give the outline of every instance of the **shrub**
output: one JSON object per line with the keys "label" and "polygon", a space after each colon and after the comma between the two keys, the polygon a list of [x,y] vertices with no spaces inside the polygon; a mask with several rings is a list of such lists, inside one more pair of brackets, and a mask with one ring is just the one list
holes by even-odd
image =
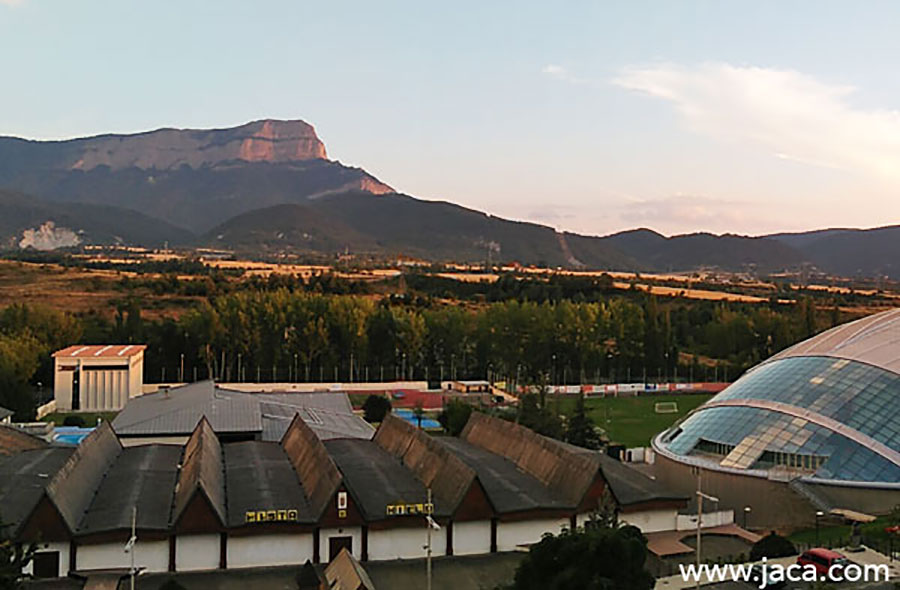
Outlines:
{"label": "shrub", "polygon": [[64,418],[63,422],[63,426],[82,427],[86,426],[85,425],[84,417],[76,415],[69,415]]}
{"label": "shrub", "polygon": [[383,396],[374,394],[367,397],[363,405],[364,419],[369,422],[382,422],[388,413],[391,411],[392,407],[390,400]]}
{"label": "shrub", "polygon": [[758,561],[764,557],[771,558],[785,557],[797,554],[796,548],[788,539],[776,534],[774,531],[753,545],[750,554],[750,561]]}
{"label": "shrub", "polygon": [[451,400],[444,405],[443,412],[439,415],[438,420],[446,432],[453,436],[459,436],[466,424],[473,410],[472,405],[460,400]]}

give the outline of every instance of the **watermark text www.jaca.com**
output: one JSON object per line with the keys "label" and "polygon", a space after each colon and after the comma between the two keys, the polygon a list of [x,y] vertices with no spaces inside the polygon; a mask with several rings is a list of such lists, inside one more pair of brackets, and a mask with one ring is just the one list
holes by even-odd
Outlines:
{"label": "watermark text www.jaca.com", "polygon": [[793,583],[800,582],[887,582],[890,578],[890,570],[886,564],[862,564],[850,563],[833,565],[827,569],[811,564],[788,564],[768,563],[765,557],[759,564],[733,564],[713,565],[679,564],[681,578],[686,582],[712,583],[732,581],[748,583],[762,588],[783,582]]}

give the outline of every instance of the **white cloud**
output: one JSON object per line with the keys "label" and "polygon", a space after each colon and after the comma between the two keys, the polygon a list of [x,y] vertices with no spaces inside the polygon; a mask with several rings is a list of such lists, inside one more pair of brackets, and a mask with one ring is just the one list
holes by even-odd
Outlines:
{"label": "white cloud", "polygon": [[670,64],[629,68],[612,82],[618,86],[669,101],[673,104],[691,130],[722,140],[756,144],[777,157],[814,165],[851,171],[900,187],[900,112],[893,110],[867,110],[853,107],[848,100],[856,90],[849,86],[829,85],[801,72],[757,67],[740,67],[719,63],[709,63],[694,68]]}
{"label": "white cloud", "polygon": [[541,73],[552,78],[574,84],[585,84],[590,83],[590,80],[573,75],[568,69],[563,66],[556,64],[548,64],[541,68]]}

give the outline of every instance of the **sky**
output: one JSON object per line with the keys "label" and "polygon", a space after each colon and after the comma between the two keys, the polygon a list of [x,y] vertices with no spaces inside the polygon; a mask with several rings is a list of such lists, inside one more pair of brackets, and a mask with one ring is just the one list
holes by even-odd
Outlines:
{"label": "sky", "polygon": [[228,127],[263,118],[302,119],[314,125],[331,158],[363,168],[401,192],[425,199],[449,201],[495,214],[591,235],[647,226],[668,235],[700,231],[753,234],[832,227],[870,227],[900,223],[900,34],[900,4],[892,1],[753,1],[489,2],[372,2],[273,0],[238,1],[0,0],[0,135],[52,139],[170,127],[193,128]]}

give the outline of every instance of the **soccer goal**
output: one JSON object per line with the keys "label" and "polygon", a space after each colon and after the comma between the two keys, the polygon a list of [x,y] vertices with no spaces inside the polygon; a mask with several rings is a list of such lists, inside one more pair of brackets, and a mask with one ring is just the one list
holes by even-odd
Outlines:
{"label": "soccer goal", "polygon": [[664,402],[659,402],[655,403],[655,413],[660,414],[667,414],[678,413],[678,407],[677,402],[671,401]]}

